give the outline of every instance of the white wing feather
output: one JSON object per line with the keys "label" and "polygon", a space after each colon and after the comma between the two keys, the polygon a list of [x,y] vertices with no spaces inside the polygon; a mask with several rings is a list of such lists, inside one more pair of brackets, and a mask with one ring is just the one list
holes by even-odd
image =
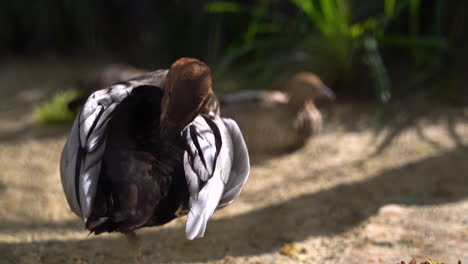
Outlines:
{"label": "white wing feather", "polygon": [[241,132],[240,128],[234,120],[227,118],[222,118],[231,138],[233,147],[233,160],[230,174],[229,179],[226,184],[224,193],[218,207],[219,208],[226,206],[235,200],[239,195],[241,191],[243,186],[247,180],[250,172],[250,164],[247,146]]}
{"label": "white wing feather", "polygon": [[[227,119],[225,120],[215,116],[208,116],[200,115],[185,130],[188,149],[184,156],[184,167],[190,194],[190,210],[187,217],[186,230],[186,235],[188,239],[192,239],[203,236],[208,221],[217,209],[226,205],[233,201],[239,194],[243,185],[247,179],[249,172],[249,161],[247,149],[237,124],[232,120]],[[214,168],[212,172],[204,167],[204,163],[200,160],[205,160],[205,164],[215,164]],[[200,153],[201,146],[204,146],[202,153]],[[235,164],[236,161],[243,164]]]}

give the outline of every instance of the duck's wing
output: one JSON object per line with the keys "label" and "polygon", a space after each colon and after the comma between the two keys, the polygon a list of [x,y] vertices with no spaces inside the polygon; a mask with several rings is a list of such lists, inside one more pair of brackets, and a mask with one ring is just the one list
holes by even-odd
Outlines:
{"label": "duck's wing", "polygon": [[234,200],[239,194],[248,177],[250,167],[247,149],[241,133],[237,125],[233,120],[227,119],[223,119],[217,116],[209,115],[198,115],[195,120],[184,129],[183,134],[187,142],[187,148],[184,154],[184,169],[190,195],[190,199],[189,203],[190,209],[187,219],[186,228],[186,235],[188,239],[192,239],[203,236],[208,221],[217,208],[225,206]]}
{"label": "duck's wing", "polygon": [[239,195],[241,191],[243,186],[247,180],[250,172],[250,163],[248,151],[246,144],[240,129],[236,122],[234,120],[227,118],[221,118],[226,127],[228,133],[231,138],[233,148],[232,149],[233,158],[230,175],[227,184],[226,182],[225,190],[221,199],[219,203],[218,208],[226,206],[235,200]]}
{"label": "duck's wing", "polygon": [[121,102],[131,93],[133,89],[141,85],[153,85],[158,87],[162,87],[167,74],[167,70],[159,70],[148,74],[147,73],[146,78],[138,77],[125,82],[115,84],[105,89],[96,91],[88,98],[81,111],[75,119],[70,133],[61,155],[60,167],[61,179],[66,198],[69,205],[73,212],[84,219],[88,218],[91,212],[92,206],[96,193],[101,164],[101,159],[105,149],[105,140],[107,124],[111,118],[115,108]]}

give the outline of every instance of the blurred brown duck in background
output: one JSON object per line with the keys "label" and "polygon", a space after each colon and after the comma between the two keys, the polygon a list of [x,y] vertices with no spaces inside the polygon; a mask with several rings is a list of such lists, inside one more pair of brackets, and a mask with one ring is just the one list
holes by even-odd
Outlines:
{"label": "blurred brown duck in background", "polygon": [[222,116],[233,118],[239,125],[244,135],[251,155],[266,155],[283,153],[297,149],[303,146],[312,135],[321,131],[323,120],[322,115],[315,105],[315,101],[322,99],[335,100],[335,95],[332,90],[325,85],[317,75],[309,72],[298,72],[285,83],[283,91],[250,90],[226,95],[220,98]]}
{"label": "blurred brown duck in background", "polygon": [[112,84],[130,79],[148,72],[134,67],[126,64],[117,63],[103,66],[99,69],[89,74],[85,75],[76,81],[76,85],[78,89],[79,95],[76,99],[72,100],[68,105],[68,109],[75,113],[81,106],[83,106],[89,96],[94,92],[101,89],[107,87]]}

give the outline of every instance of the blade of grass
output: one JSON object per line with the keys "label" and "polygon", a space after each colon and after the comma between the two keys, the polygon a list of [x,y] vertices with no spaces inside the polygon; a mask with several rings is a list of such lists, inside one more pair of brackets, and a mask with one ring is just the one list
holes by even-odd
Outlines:
{"label": "blade of grass", "polygon": [[42,124],[50,124],[72,122],[76,114],[72,112],[68,109],[68,103],[75,99],[78,95],[77,91],[73,90],[68,90],[57,93],[54,97],[40,105],[34,112],[33,114],[37,121]]}
{"label": "blade of grass", "polygon": [[238,13],[244,10],[244,7],[239,3],[231,1],[214,1],[216,2],[207,3],[205,6],[205,10],[210,13]]}
{"label": "blade of grass", "polygon": [[381,102],[386,103],[390,100],[391,96],[390,87],[391,86],[389,77],[385,66],[382,59],[381,55],[379,51],[378,44],[377,40],[373,36],[369,36],[365,38],[364,43],[368,65],[369,65],[374,78],[374,84],[376,92],[378,97]]}
{"label": "blade of grass", "polygon": [[394,15],[395,11],[396,4],[396,0],[385,0],[385,5],[384,7],[385,11],[385,15],[388,19],[388,17],[392,17]]}
{"label": "blade of grass", "polygon": [[418,35],[419,31],[419,16],[420,4],[420,0],[410,0],[409,5],[409,13],[410,13],[409,17],[410,35],[414,37],[414,36]]}

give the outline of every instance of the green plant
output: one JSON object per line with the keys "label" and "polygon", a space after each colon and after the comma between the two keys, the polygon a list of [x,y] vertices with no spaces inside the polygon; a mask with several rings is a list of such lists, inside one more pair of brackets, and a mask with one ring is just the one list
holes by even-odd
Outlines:
{"label": "green plant", "polygon": [[317,1],[309,0],[290,0],[299,7],[318,28],[322,34],[329,42],[336,43],[334,52],[338,54],[337,57],[345,72],[350,72],[350,67],[354,64],[353,58],[361,49],[365,60],[369,66],[374,78],[374,85],[378,99],[382,102],[387,102],[390,98],[390,89],[391,85],[386,68],[383,62],[379,49],[379,36],[383,34],[384,30],[383,22],[389,19],[395,14],[396,0],[385,1],[385,14],[383,18],[372,16],[360,21],[354,22],[350,22],[350,5],[349,1],[343,0],[321,0]]}
{"label": "green plant", "polygon": [[[386,102],[391,98],[391,83],[382,52],[389,47],[408,51],[415,65],[433,65],[415,75],[415,80],[424,80],[434,72],[440,64],[442,52],[445,46],[445,40],[441,32],[444,1],[436,1],[431,34],[421,34],[421,15],[422,5],[420,0],[383,0],[383,12],[371,14],[358,20],[354,18],[353,9],[349,0],[290,0],[289,5],[295,6],[299,12],[295,15],[282,13],[281,8],[276,8],[280,1],[265,0],[257,2],[253,8],[235,1],[214,1],[206,6],[207,12],[237,14],[241,14],[250,18],[241,37],[228,48],[226,55],[215,69],[215,78],[224,75],[230,67],[246,75],[250,85],[257,86],[256,83],[270,84],[288,68],[292,72],[294,67],[305,70],[333,72],[338,78],[345,79],[355,75],[354,67],[365,62],[374,78],[374,90],[379,101]],[[390,26],[407,19],[408,30],[394,29]],[[240,64],[244,67],[235,67]]]}
{"label": "green plant", "polygon": [[[331,72],[346,73],[350,71],[356,50],[362,49],[364,36],[372,29],[377,29],[377,23],[374,17],[355,23],[350,23],[350,6],[349,1],[343,0],[291,0],[292,4],[296,6],[304,15],[300,14],[296,17],[286,17],[280,12],[275,12],[273,0],[264,0],[259,2],[251,11],[245,6],[237,2],[217,1],[211,3],[205,7],[209,12],[222,13],[248,13],[251,19],[247,25],[242,39],[229,48],[226,56],[216,68],[215,78],[221,76],[237,60],[246,55],[256,57],[241,70],[248,75],[255,75],[255,82],[267,82],[279,75],[278,73],[295,64],[302,64],[306,68],[326,68],[331,66],[325,65],[311,67],[310,63],[297,61],[297,54],[312,54],[317,57],[318,53],[325,53],[324,57],[328,57],[333,59],[321,58],[323,62],[334,61]],[[386,101],[389,97],[389,79],[375,44],[368,57],[368,61],[381,63],[370,63],[371,67],[379,67],[375,72],[374,76],[382,79],[374,83],[380,86],[376,89],[381,94],[379,98]]]}
{"label": "green plant", "polygon": [[239,37],[228,47],[224,57],[219,62],[213,73],[215,79],[225,74],[235,61],[241,57],[257,50],[265,48],[272,40],[262,40],[257,38],[258,35],[277,32],[276,24],[264,22],[263,19],[272,1],[270,0],[260,0],[253,6],[233,1],[215,1],[206,4],[205,9],[207,12],[217,14],[246,14],[249,18],[249,20]]}
{"label": "green plant", "polygon": [[67,90],[58,93],[53,97],[49,100],[41,104],[33,113],[35,118],[39,123],[44,124],[53,124],[71,122],[75,117],[77,113],[71,112],[68,108],[68,103],[77,97],[78,93],[74,90]]}

